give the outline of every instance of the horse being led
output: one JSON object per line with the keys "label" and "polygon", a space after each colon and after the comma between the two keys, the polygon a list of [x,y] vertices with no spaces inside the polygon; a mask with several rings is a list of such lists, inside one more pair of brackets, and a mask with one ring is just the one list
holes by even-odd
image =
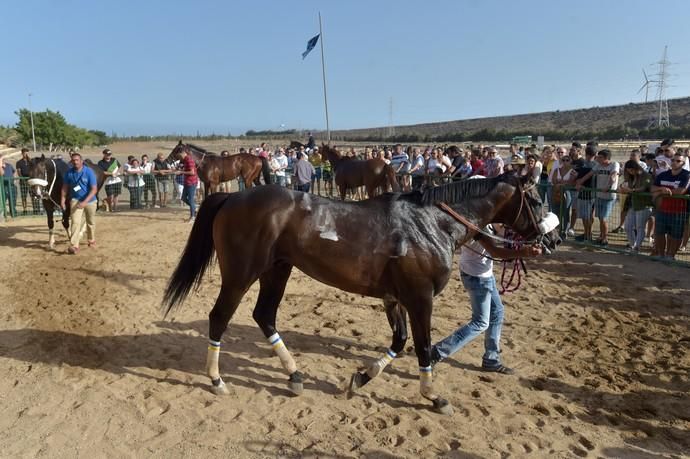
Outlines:
{"label": "horse being led", "polygon": [[[55,239],[53,230],[54,226],[54,221],[53,212],[56,210],[62,210],[62,224],[69,238],[70,234],[69,223],[70,208],[60,209],[61,191],[63,184],[63,176],[69,169],[69,165],[61,159],[49,159],[43,155],[39,158],[32,158],[30,161],[29,177],[28,184],[30,188],[32,196],[42,199],[43,206],[46,212],[49,231],[49,247],[54,249]],[[104,171],[97,165],[87,158],[83,165],[92,169],[96,175],[98,191],[102,188],[105,179]],[[77,230],[83,231],[84,227]]]}
{"label": "horse being led", "polygon": [[219,156],[214,153],[205,150],[192,144],[185,144],[179,141],[178,145],[172,150],[166,161],[171,163],[181,158],[181,152],[185,151],[193,157],[197,165],[197,171],[200,179],[204,185],[204,196],[208,197],[209,193],[215,193],[220,183],[242,177],[247,188],[252,187],[262,170],[262,162],[260,158],[251,154],[243,153],[227,156]]}
{"label": "horse being led", "polygon": [[[215,252],[222,277],[220,293],[209,315],[209,344],[206,366],[214,394],[228,393],[217,366],[221,337],[246,292],[257,279],[261,284],[253,316],[289,375],[289,388],[298,395],[303,390],[303,377],[276,328],[277,311],[293,266],[314,279],[346,291],[382,299],[393,331],[392,343],[387,353],[369,367],[365,377],[355,372],[350,388],[355,390],[377,375],[404,347],[407,337],[404,310],[409,315],[415,349],[420,369],[420,392],[439,412],[453,411],[449,404],[433,390],[430,360],[432,299],[442,291],[451,276],[455,250],[489,223],[504,223],[531,243],[540,243],[553,250],[560,241],[553,224],[554,215],[542,216],[542,203],[528,178],[504,175],[495,178],[460,181],[427,190],[423,193],[387,194],[359,202],[334,201],[279,187],[259,187],[239,193],[213,195],[202,204],[178,266],[170,278],[163,300],[165,314],[185,300],[192,287],[198,288]],[[445,203],[460,219],[441,209],[439,203]]]}
{"label": "horse being led", "polygon": [[369,199],[375,196],[378,188],[381,187],[385,190],[390,186],[393,191],[399,191],[399,186],[396,179],[394,169],[380,158],[376,158],[367,160],[361,160],[344,157],[334,148],[328,145],[323,145],[321,151],[322,155],[331,162],[335,175],[335,183],[338,188],[342,200],[345,200],[345,196],[348,189],[354,190],[361,186],[365,186]]}

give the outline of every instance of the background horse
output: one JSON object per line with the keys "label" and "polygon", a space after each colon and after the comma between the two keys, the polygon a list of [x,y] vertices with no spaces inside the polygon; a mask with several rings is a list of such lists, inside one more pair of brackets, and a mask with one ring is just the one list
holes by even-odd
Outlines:
{"label": "background horse", "polygon": [[[55,241],[54,234],[54,219],[53,212],[56,210],[62,210],[62,224],[69,238],[70,234],[69,225],[69,221],[70,209],[68,205],[65,210],[60,209],[61,193],[63,182],[63,176],[68,171],[70,166],[61,159],[48,159],[43,155],[39,158],[32,158],[30,162],[29,177],[28,184],[30,188],[32,196],[41,199],[46,212],[49,231],[49,248],[54,248]],[[99,192],[105,180],[104,170],[87,158],[84,162],[84,167],[90,167],[94,172],[97,179],[97,187]]]}
{"label": "background horse", "polygon": [[360,186],[364,186],[370,199],[375,196],[378,188],[382,187],[384,191],[390,186],[393,191],[399,191],[399,186],[396,178],[394,169],[380,158],[376,158],[367,160],[361,160],[344,157],[334,148],[327,145],[322,145],[321,153],[332,165],[335,175],[335,183],[339,191],[342,200],[345,200],[346,193],[348,189],[355,190]]}
{"label": "background horse", "polygon": [[299,151],[301,146],[302,147],[307,148],[307,145],[302,143],[298,141],[291,141],[288,147],[289,149],[293,149],[297,151]]}
{"label": "background horse", "polygon": [[192,144],[184,144],[181,140],[169,155],[166,161],[170,163],[180,159],[182,151],[185,151],[193,157],[197,165],[197,171],[200,179],[204,185],[204,196],[208,197],[210,193],[216,192],[220,183],[242,177],[247,188],[252,187],[262,170],[262,162],[260,158],[251,154],[243,153],[227,156],[220,156]]}
{"label": "background horse", "polygon": [[[531,181],[529,190],[525,188],[528,178],[503,175],[496,178],[460,181],[427,190],[423,193],[387,194],[361,202],[340,202],[278,187],[262,187],[231,194],[215,194],[203,202],[178,266],[169,281],[163,300],[165,314],[183,301],[194,285],[197,289],[216,252],[222,279],[221,291],[210,314],[207,372],[211,379],[213,392],[219,394],[229,392],[220,376],[218,365],[221,337],[246,292],[257,279],[261,284],[253,316],[289,374],[289,388],[298,395],[303,389],[303,377],[276,329],[277,310],[293,267],[321,282],[346,291],[382,299],[393,331],[393,342],[387,353],[368,368],[365,376],[356,372],[350,385],[353,391],[377,375],[404,347],[407,338],[403,308],[409,316],[420,373],[420,392],[441,412],[451,412],[450,404],[433,391],[430,358],[431,343],[430,330],[433,298],[444,289],[453,271],[452,263],[455,250],[490,222],[505,223],[523,237],[553,248],[560,242],[557,231],[544,226],[541,201]],[[465,223],[438,207],[445,202]]]}

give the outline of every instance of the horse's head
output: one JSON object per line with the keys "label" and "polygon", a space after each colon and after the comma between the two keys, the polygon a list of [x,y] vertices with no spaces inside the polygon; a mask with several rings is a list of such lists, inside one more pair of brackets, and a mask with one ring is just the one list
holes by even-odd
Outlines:
{"label": "horse's head", "polygon": [[189,147],[180,140],[170,153],[166,160],[167,163],[171,164],[177,161],[182,159],[182,152],[185,152],[189,154]]}
{"label": "horse's head", "polygon": [[42,198],[45,193],[49,193],[50,186],[55,177],[55,167],[47,165],[52,161],[46,159],[44,154],[40,157],[32,158],[29,164],[29,179],[27,182],[32,196],[38,198]]}
{"label": "horse's head", "polygon": [[513,186],[513,192],[509,196],[508,200],[502,207],[499,213],[502,217],[502,222],[527,241],[533,241],[541,245],[547,253],[555,249],[562,241],[558,233],[559,220],[557,216],[551,212],[547,212],[537,191],[537,185],[530,175],[526,176],[519,176],[511,174],[503,174],[504,182]]}

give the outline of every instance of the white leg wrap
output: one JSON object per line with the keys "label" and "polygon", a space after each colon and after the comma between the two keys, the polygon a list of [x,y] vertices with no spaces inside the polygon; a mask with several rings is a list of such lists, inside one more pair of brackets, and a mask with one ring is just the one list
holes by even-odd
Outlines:
{"label": "white leg wrap", "polygon": [[218,366],[220,349],[220,342],[209,340],[206,368],[207,375],[213,380],[217,380],[220,379],[219,368]]}
{"label": "white leg wrap", "polygon": [[278,356],[283,366],[289,374],[291,374],[298,370],[295,362],[278,333],[275,333],[268,338],[268,340],[277,356]]}
{"label": "white leg wrap", "polygon": [[49,231],[49,247],[52,248],[54,247],[55,241],[54,233],[52,229],[50,230]]}
{"label": "white leg wrap", "polygon": [[426,367],[420,367],[420,392],[422,396],[430,400],[434,400],[439,397],[433,393],[432,380],[433,382],[432,371],[432,366]]}
{"label": "white leg wrap", "polygon": [[376,361],[367,369],[367,373],[369,377],[373,379],[381,373],[389,363],[393,361],[397,354],[390,349],[385,353],[382,357]]}

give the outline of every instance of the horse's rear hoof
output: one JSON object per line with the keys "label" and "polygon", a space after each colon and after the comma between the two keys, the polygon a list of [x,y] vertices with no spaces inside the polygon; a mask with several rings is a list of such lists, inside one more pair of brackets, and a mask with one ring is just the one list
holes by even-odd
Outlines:
{"label": "horse's rear hoof", "polygon": [[452,415],[454,411],[452,405],[448,401],[440,397],[432,401],[434,409],[437,413],[445,415]]}
{"label": "horse's rear hoof", "polygon": [[229,395],[229,391],[225,383],[220,379],[218,380],[212,381],[211,392],[215,395]]}

